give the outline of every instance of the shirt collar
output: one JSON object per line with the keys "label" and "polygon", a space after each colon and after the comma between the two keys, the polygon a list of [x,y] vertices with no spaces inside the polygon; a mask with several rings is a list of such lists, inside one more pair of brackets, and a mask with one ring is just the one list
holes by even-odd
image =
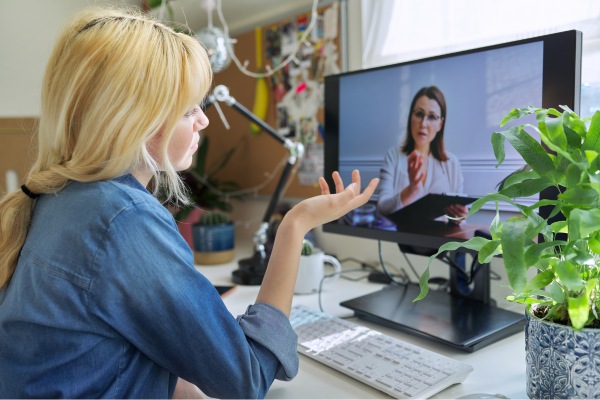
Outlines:
{"label": "shirt collar", "polygon": [[146,193],[150,194],[150,193],[132,174],[128,173],[113,179],[113,181],[115,181],[126,185],[132,188],[140,190]]}

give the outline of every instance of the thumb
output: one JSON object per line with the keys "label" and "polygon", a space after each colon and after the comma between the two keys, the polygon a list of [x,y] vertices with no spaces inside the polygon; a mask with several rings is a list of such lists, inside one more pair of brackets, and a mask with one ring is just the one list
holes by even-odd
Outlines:
{"label": "thumb", "polygon": [[352,183],[342,192],[336,195],[337,199],[339,205],[342,205],[348,202],[353,199],[356,195],[355,191],[356,185],[356,183]]}

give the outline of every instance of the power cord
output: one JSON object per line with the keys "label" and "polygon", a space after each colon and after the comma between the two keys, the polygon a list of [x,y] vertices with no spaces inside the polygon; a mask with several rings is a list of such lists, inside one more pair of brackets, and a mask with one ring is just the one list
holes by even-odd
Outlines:
{"label": "power cord", "polygon": [[339,271],[341,272],[336,272],[326,275],[324,275],[322,279],[320,281],[318,293],[318,300],[319,308],[321,312],[324,312],[321,301],[322,286],[325,279],[328,278],[334,277],[334,276],[346,273],[355,272],[364,272],[364,269],[349,269],[351,270]]}
{"label": "power cord", "polygon": [[381,265],[384,271],[384,272],[391,281],[392,282],[398,285],[402,285],[404,286],[410,283],[411,283],[409,278],[407,274],[405,272],[405,281],[403,282],[396,280],[393,275],[389,273],[387,269],[383,260],[382,251],[381,240],[378,240],[379,257]]}

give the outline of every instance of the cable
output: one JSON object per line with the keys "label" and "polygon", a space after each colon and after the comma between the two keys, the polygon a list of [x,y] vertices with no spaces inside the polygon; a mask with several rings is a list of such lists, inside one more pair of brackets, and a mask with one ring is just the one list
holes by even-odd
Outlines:
{"label": "cable", "polygon": [[[293,60],[297,60],[296,56],[302,44],[307,42],[307,38],[317,22],[318,14],[317,10],[318,0],[314,0],[311,13],[311,20],[308,26],[299,39],[293,52],[280,64],[274,68],[267,67],[268,72],[264,73],[256,73],[248,71],[235,55],[233,51],[227,51],[238,68],[243,74],[256,78],[260,78],[269,77],[287,65]],[[222,0],[217,0],[217,12],[220,20],[223,26],[224,34],[225,38],[229,39],[229,29],[222,12]]]}
{"label": "cable", "polygon": [[356,271],[364,272],[364,269],[351,269],[349,270],[342,271],[338,272],[335,272],[331,274],[325,275],[323,277],[320,281],[318,293],[318,300],[319,308],[321,312],[324,312],[323,307],[322,309],[321,298],[322,286],[325,279],[328,278],[341,274],[352,272],[358,272]]}
{"label": "cable", "polygon": [[400,249],[400,250],[408,264],[411,269],[415,275],[417,279],[417,281],[419,281],[420,275],[418,274],[417,273],[415,269],[405,253]]}
{"label": "cable", "polygon": [[383,260],[382,253],[381,240],[378,240],[379,254],[380,262],[385,274],[386,274],[389,279],[394,283],[398,285],[406,285],[411,282],[410,281],[407,275],[405,275],[406,282],[401,282],[395,279],[388,271]]}

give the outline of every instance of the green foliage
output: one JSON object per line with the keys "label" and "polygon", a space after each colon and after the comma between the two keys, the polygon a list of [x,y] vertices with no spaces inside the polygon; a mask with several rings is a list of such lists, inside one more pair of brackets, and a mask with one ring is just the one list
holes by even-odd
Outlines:
{"label": "green foliage", "polygon": [[303,240],[301,255],[307,256],[313,254],[313,246],[311,242],[307,240]]}
{"label": "green foliage", "polygon": [[193,206],[181,208],[175,217],[176,220],[181,221],[187,218],[192,209],[197,207],[209,210],[218,210],[226,212],[230,212],[232,207],[227,198],[227,194],[236,191],[239,187],[236,182],[219,180],[216,176],[227,164],[237,149],[245,143],[245,139],[240,140],[237,144],[218,157],[208,167],[206,163],[209,145],[209,137],[204,137],[196,153],[196,166],[185,171],[180,175],[183,181],[189,189],[190,193],[190,199],[194,202]]}
{"label": "green foliage", "polygon": [[[496,215],[490,227],[492,240],[476,237],[461,243],[445,243],[428,263],[446,251],[452,251],[462,247],[477,251],[480,263],[489,262],[495,255],[502,254],[510,286],[515,293],[506,299],[524,304],[542,304],[549,308],[545,319],[565,322],[578,331],[598,318],[597,307],[600,300],[600,158],[600,111],[595,113],[588,125],[564,105],[562,111],[530,107],[512,110],[502,121],[500,126],[526,115],[535,114],[537,126],[530,125],[512,126],[502,131],[493,133],[491,140],[498,166],[504,161],[506,140],[520,153],[527,165],[504,179],[498,186],[498,191],[474,202],[467,217],[478,211],[489,201],[496,201]],[[515,203],[514,198],[534,195],[551,186],[556,187],[560,193],[557,200],[542,200],[529,207]],[[517,207],[522,213],[502,223],[498,211],[499,200]],[[421,292],[415,301],[423,298],[428,292],[429,266],[419,281]],[[543,218],[533,211],[542,206],[553,206],[548,219]],[[536,130],[545,146],[556,154],[549,154],[540,143],[528,133],[527,128]],[[533,267],[541,271],[532,279],[527,281],[527,270]],[[566,219],[550,224],[547,220],[559,215]],[[544,240],[540,244],[533,241],[540,235]]]}
{"label": "green foliage", "polygon": [[199,225],[208,226],[212,226],[225,224],[229,223],[228,216],[220,212],[204,212],[201,216],[198,223]]}

